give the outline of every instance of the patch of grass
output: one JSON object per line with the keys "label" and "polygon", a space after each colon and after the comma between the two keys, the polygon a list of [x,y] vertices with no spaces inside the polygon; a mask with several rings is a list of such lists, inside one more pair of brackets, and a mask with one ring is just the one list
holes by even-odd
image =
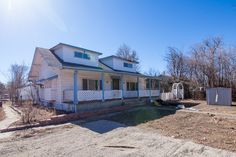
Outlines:
{"label": "patch of grass", "polygon": [[153,120],[158,119],[171,114],[173,114],[176,112],[173,110],[161,110],[155,107],[144,107],[136,110],[130,111],[125,111],[117,115],[111,117],[108,119],[114,121],[128,125],[136,125],[147,122]]}

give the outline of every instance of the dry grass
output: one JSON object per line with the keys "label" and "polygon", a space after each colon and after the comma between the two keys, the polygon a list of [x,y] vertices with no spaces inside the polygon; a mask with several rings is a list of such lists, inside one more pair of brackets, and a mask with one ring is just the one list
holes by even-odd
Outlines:
{"label": "dry grass", "polygon": [[3,109],[4,108],[0,107],[0,121],[4,119],[5,118],[5,114]]}
{"label": "dry grass", "polygon": [[53,116],[57,114],[52,110],[46,108],[38,105],[33,105],[30,103],[24,103],[24,104],[16,106],[16,108],[20,110],[23,114],[22,115],[21,121],[16,122],[15,125],[20,125],[26,123],[31,123],[38,122],[44,120],[49,119]]}

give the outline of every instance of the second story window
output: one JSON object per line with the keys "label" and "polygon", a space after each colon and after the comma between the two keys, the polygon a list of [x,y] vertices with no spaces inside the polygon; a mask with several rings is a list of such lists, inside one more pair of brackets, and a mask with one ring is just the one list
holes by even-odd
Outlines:
{"label": "second story window", "polygon": [[74,57],[85,59],[86,59],[90,60],[90,56],[88,54],[76,51],[74,53]]}
{"label": "second story window", "polygon": [[129,63],[124,62],[124,67],[131,68],[133,68],[133,65]]}

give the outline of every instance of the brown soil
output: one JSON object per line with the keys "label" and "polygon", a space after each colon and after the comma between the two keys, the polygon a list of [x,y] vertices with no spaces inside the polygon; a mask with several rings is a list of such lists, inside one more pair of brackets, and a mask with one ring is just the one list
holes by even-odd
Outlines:
{"label": "brown soil", "polygon": [[[139,125],[139,127],[152,130],[157,131],[165,135],[170,136],[176,138],[184,139],[188,139],[197,143],[206,145],[217,148],[224,149],[236,152],[236,111],[236,107],[216,106],[209,106],[204,102],[200,102],[200,104],[194,107],[201,112],[189,112],[177,111],[176,114],[171,115],[145,123]],[[229,117],[223,115],[235,114],[235,117]]]}

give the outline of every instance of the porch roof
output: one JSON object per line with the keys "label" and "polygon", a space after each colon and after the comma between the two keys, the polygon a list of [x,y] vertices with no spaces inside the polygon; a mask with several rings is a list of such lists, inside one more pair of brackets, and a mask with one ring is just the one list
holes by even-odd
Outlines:
{"label": "porch roof", "polygon": [[43,79],[38,80],[35,82],[40,83],[44,81],[51,80],[58,78],[58,75],[56,75]]}
{"label": "porch roof", "polygon": [[119,70],[113,71],[101,69],[86,68],[82,67],[84,68],[79,67],[63,66],[63,69],[79,70],[85,71],[98,72],[110,73],[124,75],[136,76],[149,78],[153,79],[162,80],[160,79],[156,76],[150,76],[139,73],[130,72],[122,71]]}

